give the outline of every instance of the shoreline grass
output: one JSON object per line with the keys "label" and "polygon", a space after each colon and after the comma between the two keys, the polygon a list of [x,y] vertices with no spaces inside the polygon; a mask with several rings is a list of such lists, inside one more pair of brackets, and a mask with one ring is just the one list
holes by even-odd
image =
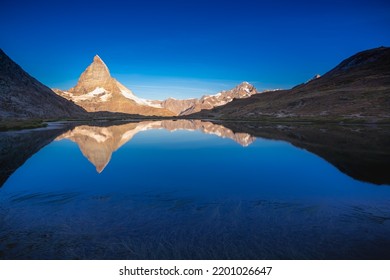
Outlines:
{"label": "shoreline grass", "polygon": [[6,121],[4,120],[0,120],[0,131],[5,131],[20,130],[27,129],[40,128],[47,127],[47,123],[41,120],[12,120]]}

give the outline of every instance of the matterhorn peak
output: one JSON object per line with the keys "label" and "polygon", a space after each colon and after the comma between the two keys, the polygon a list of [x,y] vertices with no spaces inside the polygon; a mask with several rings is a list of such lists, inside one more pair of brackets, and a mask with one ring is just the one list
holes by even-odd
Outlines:
{"label": "matterhorn peak", "polygon": [[94,61],[98,60],[102,61],[99,55],[97,53],[94,57]]}
{"label": "matterhorn peak", "polygon": [[[99,55],[96,54],[93,58],[92,62],[81,75],[75,87],[72,88],[67,91],[56,91],[61,96],[71,100],[85,109],[92,112],[99,111],[119,112],[124,113],[145,115],[172,116],[174,113],[164,108],[160,105],[138,97],[129,89],[127,88],[110,75],[110,71]],[[105,165],[99,165],[98,171],[103,169]]]}
{"label": "matterhorn peak", "polygon": [[108,90],[110,86],[114,83],[113,78],[112,79],[108,68],[101,58],[97,55],[95,55],[92,62],[81,75],[76,86],[68,91],[70,92],[80,94],[84,94],[90,92],[94,90],[98,87],[104,88]]}
{"label": "matterhorn peak", "polygon": [[[93,61],[90,65],[89,67],[94,66],[96,64],[105,66],[102,68],[107,71],[109,75],[109,70],[105,63],[104,62],[100,57],[100,56],[96,54],[93,59]],[[98,68],[96,69],[93,70],[103,70]]]}
{"label": "matterhorn peak", "polygon": [[93,63],[101,63],[105,65],[107,67],[104,62],[100,57],[98,54],[96,54],[93,59]]}

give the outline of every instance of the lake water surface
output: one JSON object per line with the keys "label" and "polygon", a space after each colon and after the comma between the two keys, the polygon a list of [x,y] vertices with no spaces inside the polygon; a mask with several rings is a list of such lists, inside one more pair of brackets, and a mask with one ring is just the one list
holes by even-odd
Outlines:
{"label": "lake water surface", "polygon": [[1,160],[0,189],[0,258],[5,259],[390,259],[390,161],[389,128],[333,127],[318,127],[307,125],[266,125],[250,123],[236,123],[216,124],[209,122],[182,120],[167,120],[124,123],[64,124],[52,124],[43,129],[0,133]]}

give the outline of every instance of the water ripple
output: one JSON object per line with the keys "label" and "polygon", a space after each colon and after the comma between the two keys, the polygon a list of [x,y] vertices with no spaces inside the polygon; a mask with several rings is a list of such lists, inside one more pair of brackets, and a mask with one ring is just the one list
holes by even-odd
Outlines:
{"label": "water ripple", "polygon": [[47,205],[48,204],[64,204],[68,203],[73,200],[73,199],[79,195],[80,194],[75,192],[67,193],[53,193],[55,192],[49,193],[51,192],[47,193],[37,192],[39,193],[20,194],[14,195],[10,197],[11,202],[16,203],[30,203]]}

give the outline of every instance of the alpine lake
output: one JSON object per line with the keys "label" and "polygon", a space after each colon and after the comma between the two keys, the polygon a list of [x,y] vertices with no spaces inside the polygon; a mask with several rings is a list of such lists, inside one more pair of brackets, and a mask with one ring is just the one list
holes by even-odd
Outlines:
{"label": "alpine lake", "polygon": [[390,127],[385,125],[322,125],[307,123],[269,124],[253,122],[216,122],[196,120],[147,120],[143,121],[105,121],[90,123],[55,122],[45,128],[0,132],[0,259],[390,259]]}

